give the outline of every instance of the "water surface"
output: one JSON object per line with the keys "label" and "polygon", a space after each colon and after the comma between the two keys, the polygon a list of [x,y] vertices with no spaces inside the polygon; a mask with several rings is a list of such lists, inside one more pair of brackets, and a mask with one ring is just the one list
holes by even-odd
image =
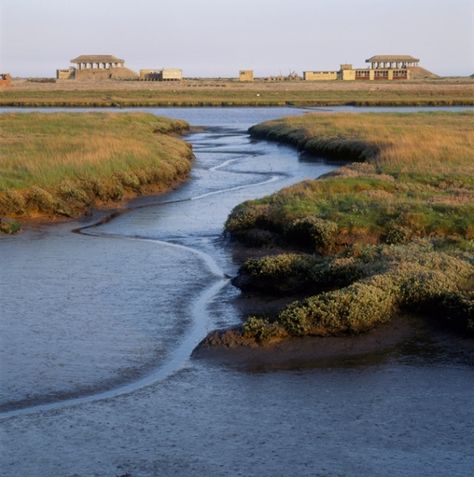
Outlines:
{"label": "water surface", "polygon": [[84,229],[81,235],[70,231],[86,222],[48,227],[0,241],[1,264],[0,295],[3,299],[0,326],[2,464],[0,476],[141,476],[240,475],[244,476],[469,475],[474,466],[471,449],[474,393],[473,370],[469,363],[446,356],[433,345],[425,349],[394,350],[381,357],[328,368],[273,370],[246,370],[190,359],[193,347],[212,329],[238,323],[241,318],[232,300],[239,294],[227,281],[238,270],[222,234],[223,224],[231,208],[245,200],[269,194],[289,184],[327,172],[335,166],[316,159],[303,162],[291,148],[251,140],[245,132],[251,124],[290,114],[304,114],[304,110],[285,108],[213,108],[149,109],[153,113],[182,118],[208,129],[188,136],[197,157],[191,180],[181,188],[98,227]]}

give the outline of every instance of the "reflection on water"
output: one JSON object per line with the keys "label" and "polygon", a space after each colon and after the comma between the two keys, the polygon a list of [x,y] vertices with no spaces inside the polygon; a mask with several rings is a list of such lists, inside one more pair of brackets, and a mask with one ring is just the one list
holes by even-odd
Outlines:
{"label": "reflection on water", "polygon": [[70,233],[78,224],[65,224],[0,240],[1,269],[0,294],[3,298],[0,324],[1,404],[10,408],[54,401],[53,411],[33,411],[2,421],[2,463],[0,475],[49,476],[130,475],[134,476],[245,475],[468,475],[474,464],[471,451],[474,388],[472,367],[435,351],[436,360],[411,347],[361,361],[341,363],[328,367],[252,372],[188,359],[195,344],[211,329],[238,323],[239,313],[232,300],[237,294],[224,277],[234,275],[237,267],[221,237],[223,224],[231,208],[242,201],[267,194],[302,179],[319,176],[335,167],[315,160],[300,160],[292,149],[250,140],[244,131],[252,124],[275,117],[304,112],[296,109],[270,108],[152,110],[212,128],[189,136],[197,157],[191,181],[165,196],[135,202],[148,205],[123,214],[102,226],[85,229],[83,235]]}

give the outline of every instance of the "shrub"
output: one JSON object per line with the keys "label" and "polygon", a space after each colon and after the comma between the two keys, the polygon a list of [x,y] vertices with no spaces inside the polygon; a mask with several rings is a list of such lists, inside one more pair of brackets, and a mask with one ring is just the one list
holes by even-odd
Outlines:
{"label": "shrub", "polygon": [[27,203],[29,207],[34,207],[39,211],[49,213],[54,211],[56,203],[52,195],[47,191],[37,186],[33,186],[28,193],[27,198]]}
{"label": "shrub", "polygon": [[126,188],[139,192],[141,188],[141,182],[138,176],[133,172],[127,171],[116,172],[116,176],[122,185]]}
{"label": "shrub", "polygon": [[21,229],[21,224],[15,221],[6,221],[0,218],[0,232],[7,234],[14,234],[18,233]]}
{"label": "shrub", "polygon": [[24,197],[21,192],[12,190],[8,190],[0,195],[0,213],[7,215],[20,215],[24,214],[26,206],[26,202]]}
{"label": "shrub", "polygon": [[472,334],[474,333],[474,290],[469,291],[451,292],[444,296],[441,302],[441,307],[436,310],[439,315],[440,311],[443,314],[442,318],[456,328],[457,328]]}
{"label": "shrub", "polygon": [[411,239],[412,233],[410,229],[402,225],[395,223],[389,223],[385,228],[385,230],[381,238],[385,243],[390,244],[402,244],[406,243]]}
{"label": "shrub", "polygon": [[231,232],[236,232],[253,228],[258,225],[258,220],[263,217],[269,206],[262,204],[251,204],[248,202],[244,202],[233,209],[225,224],[226,229]]}
{"label": "shrub", "polygon": [[393,285],[389,277],[379,277],[366,282],[359,282],[339,290],[323,293],[306,299],[301,302],[294,302],[281,312],[277,320],[291,335],[300,336],[307,334],[324,336],[332,334],[347,333],[358,333],[369,330],[377,324],[390,320],[396,308],[395,294],[391,290]]}
{"label": "shrub", "polygon": [[286,231],[286,236],[287,240],[294,244],[310,248],[321,253],[327,253],[333,249],[335,245],[335,239],[338,229],[337,224],[331,221],[312,216],[309,216],[293,221]]}
{"label": "shrub", "polygon": [[254,338],[258,342],[262,342],[267,341],[273,337],[282,336],[284,330],[276,323],[270,323],[267,319],[254,316],[250,316],[246,321],[243,326],[243,336],[247,338]]}
{"label": "shrub", "polygon": [[75,202],[78,205],[87,205],[91,204],[92,200],[85,190],[78,183],[74,183],[69,181],[64,181],[61,185],[59,189],[59,196],[70,205],[74,205]]}

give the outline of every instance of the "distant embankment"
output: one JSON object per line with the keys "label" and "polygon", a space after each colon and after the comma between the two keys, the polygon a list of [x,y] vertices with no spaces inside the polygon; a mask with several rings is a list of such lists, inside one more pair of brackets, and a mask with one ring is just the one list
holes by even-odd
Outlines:
{"label": "distant embankment", "polygon": [[474,81],[466,78],[455,80],[396,81],[293,81],[240,83],[228,80],[202,80],[175,82],[171,83],[126,81],[80,82],[69,80],[54,83],[42,84],[18,81],[9,89],[0,93],[0,106],[37,107],[132,107],[230,106],[330,106],[339,105],[386,106],[474,105]]}
{"label": "distant embankment", "polygon": [[18,228],[18,221],[38,218],[51,220],[62,217],[77,217],[92,207],[108,205],[136,195],[166,191],[187,177],[190,170],[193,154],[189,145],[175,135],[188,130],[187,123],[143,113],[16,113],[0,115],[0,170],[0,225],[3,232],[15,232]]}

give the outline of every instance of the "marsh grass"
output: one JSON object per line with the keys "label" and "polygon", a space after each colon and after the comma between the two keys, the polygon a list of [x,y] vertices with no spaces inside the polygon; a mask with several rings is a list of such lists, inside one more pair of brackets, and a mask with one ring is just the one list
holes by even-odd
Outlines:
{"label": "marsh grass", "polygon": [[153,188],[167,188],[186,176],[190,169],[191,150],[186,143],[173,135],[186,130],[188,126],[185,122],[166,119],[143,113],[19,113],[0,115],[0,215],[6,217],[67,216],[77,216],[91,206],[120,200],[124,197],[139,194]]}
{"label": "marsh grass", "polygon": [[308,106],[349,105],[390,105],[394,106],[425,105],[473,105],[474,82],[467,78],[456,80],[405,82],[309,82],[304,81],[288,82],[267,82],[259,81],[245,84],[230,80],[189,80],[178,83],[143,82],[131,81],[93,83],[70,81],[44,85],[15,82],[12,88],[0,93],[0,106],[27,106],[31,107],[50,106],[100,107],[169,106],[283,106],[287,105]]}
{"label": "marsh grass", "polygon": [[337,224],[336,245],[345,245],[363,237],[373,243],[383,240],[407,240],[413,237],[443,237],[452,236],[474,239],[474,114],[437,112],[433,113],[381,114],[376,113],[350,114],[310,114],[273,121],[252,127],[249,132],[255,137],[290,143],[313,154],[345,161],[363,161],[342,167],[331,177],[321,180],[302,182],[263,199],[242,204],[233,211],[227,222],[227,229],[238,234],[257,227],[275,230],[291,242],[297,240],[298,234],[290,234],[297,220],[317,219]]}
{"label": "marsh grass", "polygon": [[246,288],[269,290],[280,294],[306,290],[308,297],[289,305],[275,317],[250,317],[242,329],[243,337],[263,341],[277,337],[309,335],[323,336],[344,333],[360,333],[390,319],[401,310],[415,311],[442,318],[456,328],[469,333],[474,332],[474,254],[474,114],[438,112],[401,114],[310,114],[263,123],[250,129],[251,136],[288,143],[313,154],[345,161],[357,161],[342,167],[325,179],[305,181],[258,200],[245,202],[233,210],[226,223],[227,230],[242,240],[257,233],[270,232],[268,243],[304,250],[311,254],[272,256],[246,263],[239,273],[247,275]]}

